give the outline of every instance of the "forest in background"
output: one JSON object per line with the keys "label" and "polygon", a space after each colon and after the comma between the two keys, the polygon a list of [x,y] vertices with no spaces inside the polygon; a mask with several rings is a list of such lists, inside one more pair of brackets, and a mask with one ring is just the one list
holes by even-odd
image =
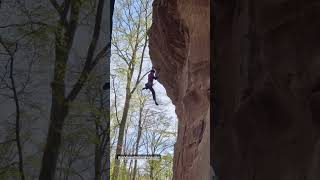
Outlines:
{"label": "forest in background", "polygon": [[[140,91],[146,82],[146,75],[152,66],[148,54],[148,38],[147,34],[152,22],[152,0],[117,0],[115,7],[112,45],[110,41],[110,1],[104,0],[2,0],[0,11],[0,180],[9,180],[13,179],[30,180],[36,179],[45,180],[55,179],[59,180],[116,179],[172,179],[173,149],[176,133],[176,118],[174,113],[169,113],[174,108],[160,83],[155,83],[158,98],[162,105],[155,106],[148,90]],[[162,154],[161,160],[116,160],[116,154]],[[110,81],[110,90],[103,90],[101,86]],[[108,66],[111,56],[111,67]]]}
{"label": "forest in background", "polygon": [[[112,48],[111,65],[111,117],[111,175],[113,180],[117,179],[126,180],[172,180],[173,154],[173,150],[176,137],[176,124],[177,118],[174,112],[174,107],[171,101],[167,96],[165,90],[160,83],[156,82],[154,86],[160,106],[156,106],[149,90],[141,90],[147,81],[147,76],[152,67],[149,55],[148,46],[149,41],[148,36],[148,31],[152,23],[152,0],[117,0],[115,6],[113,21]],[[143,155],[161,154],[161,160],[129,159],[117,159],[116,154]]]}
{"label": "forest in background", "polygon": [[101,0],[2,0],[0,12],[0,123],[0,180],[19,179],[23,180],[84,179],[93,179],[98,180],[110,178],[109,135],[110,122],[109,99],[108,91],[103,91],[101,87],[109,78],[108,60],[110,56],[110,10],[109,1]]}

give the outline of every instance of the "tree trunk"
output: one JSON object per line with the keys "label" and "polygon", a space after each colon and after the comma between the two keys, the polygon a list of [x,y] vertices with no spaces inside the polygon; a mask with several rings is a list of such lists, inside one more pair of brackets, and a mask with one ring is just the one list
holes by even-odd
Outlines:
{"label": "tree trunk", "polygon": [[56,58],[54,68],[54,79],[51,84],[52,88],[52,102],[51,109],[49,130],[46,142],[47,142],[44,152],[43,156],[41,169],[40,173],[39,180],[54,180],[57,161],[59,153],[59,149],[61,144],[61,138],[63,126],[64,121],[68,113],[69,105],[65,97],[65,81],[64,83],[66,69],[66,65],[70,48],[71,46],[70,42],[67,42],[67,37],[64,37],[63,32],[63,25],[62,24],[57,28],[56,35],[55,50]]}
{"label": "tree trunk", "polygon": [[150,178],[153,180],[154,178],[153,179],[154,173],[153,160],[151,160],[150,165]]}
{"label": "tree trunk", "polygon": [[[99,0],[97,8],[97,13],[95,19],[95,25],[91,41],[88,50],[85,64],[79,78],[68,95],[65,97],[65,74],[70,50],[73,44],[74,38],[78,23],[82,1],[71,1],[70,12],[68,7],[69,3],[65,4],[64,11],[61,15],[60,20],[55,33],[55,53],[54,78],[51,84],[52,88],[52,100],[50,120],[49,131],[43,156],[41,170],[39,180],[54,180],[57,161],[59,153],[59,149],[61,144],[61,138],[64,122],[69,110],[69,105],[77,96],[88,79],[90,73],[96,65],[102,54],[108,50],[108,44],[101,52],[97,53],[96,59],[93,57],[96,51],[97,44],[100,34],[100,30],[103,10],[104,0]],[[56,1],[52,0],[51,1],[55,7]],[[68,15],[70,22],[66,23]]]}
{"label": "tree trunk", "polygon": [[[116,150],[116,157],[121,154],[122,150],[122,148],[124,137],[124,133],[128,112],[130,104],[131,97],[130,90],[131,89],[127,89],[127,91],[125,99],[125,103],[124,107],[123,114],[120,125],[119,129],[118,140]],[[112,180],[117,180],[119,174],[119,170],[120,160],[116,158],[115,161],[114,169],[113,171]]]}
{"label": "tree trunk", "polygon": [[[136,143],[135,151],[135,155],[138,155],[139,145],[141,137],[142,131],[142,115],[143,107],[140,107],[139,112],[139,118],[138,129],[138,133]],[[133,175],[132,180],[135,180],[136,178],[137,164],[137,160],[134,160],[134,164]]]}
{"label": "tree trunk", "polygon": [[[95,128],[96,138],[99,139],[99,144],[95,144],[95,176],[94,180],[102,180],[103,170],[105,170],[105,167],[103,167],[103,161],[104,157],[103,156],[105,151],[109,151],[108,150],[109,137],[107,137],[107,142],[105,142],[106,140],[106,136],[108,136],[109,132],[109,127],[110,123],[105,123],[108,125],[107,126],[105,130],[103,130],[103,126],[99,123],[98,123],[101,118],[101,116],[96,117],[96,116],[93,115],[92,117],[96,119],[94,119],[95,124]],[[101,112],[105,107],[104,108],[103,96],[100,88],[99,90],[99,102],[100,106],[99,108]],[[107,109],[109,106],[109,104],[107,104]],[[108,115],[106,116],[109,116],[109,112]],[[99,130],[100,128],[101,130],[101,131]]]}
{"label": "tree trunk", "polygon": [[134,161],[130,160],[128,172],[129,172],[129,179],[128,177],[129,180],[132,179],[132,162]]}
{"label": "tree trunk", "polygon": [[95,176],[94,180],[101,180],[101,162],[102,158],[100,148],[100,144],[96,144],[95,147]]}
{"label": "tree trunk", "polygon": [[[126,179],[127,172],[126,168],[127,164],[127,160],[125,159],[123,159],[123,168],[124,172],[122,174],[122,178],[120,179]],[[127,146],[127,139],[128,125],[125,130],[125,134],[124,137],[125,135],[124,146],[124,151],[123,149],[124,154],[127,154],[126,148]]]}
{"label": "tree trunk", "polygon": [[57,161],[59,153],[59,148],[61,144],[61,140],[63,124],[65,118],[67,114],[67,109],[69,108],[64,109],[63,106],[57,105],[60,103],[54,102],[52,107],[51,110],[51,115],[49,129],[49,133],[47,138],[47,142],[48,142],[45,148],[42,161],[41,172],[39,178],[39,180],[54,180]]}
{"label": "tree trunk", "polygon": [[7,49],[7,50],[10,55],[10,77],[13,94],[14,102],[15,102],[16,114],[15,130],[17,147],[18,151],[19,161],[19,173],[21,180],[25,180],[24,170],[23,163],[23,157],[20,135],[20,110],[19,101],[16,88],[15,81],[13,75],[13,68],[14,58],[9,49]]}

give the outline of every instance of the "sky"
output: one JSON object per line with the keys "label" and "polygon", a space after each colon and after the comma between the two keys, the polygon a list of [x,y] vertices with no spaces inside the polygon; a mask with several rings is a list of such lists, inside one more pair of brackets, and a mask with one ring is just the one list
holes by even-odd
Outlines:
{"label": "sky", "polygon": [[[147,76],[145,76],[137,90],[140,91],[143,96],[148,96],[149,99],[145,108],[160,109],[165,113],[166,117],[169,117],[172,121],[169,128],[171,132],[177,132],[177,117],[175,111],[175,107],[172,103],[171,99],[167,95],[166,91],[163,85],[155,79],[153,88],[154,88],[159,106],[155,105],[152,99],[152,95],[150,90],[146,90],[142,91],[141,90],[147,82]],[[123,73],[124,77],[117,76],[119,73],[121,68],[127,69],[127,65],[116,55],[116,48],[112,45],[111,56],[111,60],[110,67],[111,75],[116,75],[114,83],[117,90],[117,100],[120,106],[118,110],[123,108],[124,101],[125,97],[125,89],[126,79]],[[144,61],[141,76],[151,70],[152,64],[150,59],[148,45],[146,47]],[[127,43],[125,39],[121,39],[116,28],[119,24],[122,18],[114,18],[114,24],[113,35],[118,37],[113,39],[117,41],[119,46],[123,46]],[[134,141],[135,141],[137,134],[137,127],[133,127],[128,129],[128,139]],[[164,155],[168,153],[173,155],[174,150],[174,146],[172,146],[160,155]],[[114,94],[111,89],[110,95],[111,106],[113,106],[114,98]],[[146,150],[143,146],[139,148],[139,154],[146,154]],[[118,8],[122,9],[116,0],[115,8],[115,12],[117,15],[117,10]],[[139,160],[137,165],[142,166],[146,161],[144,160]],[[137,76],[137,68],[136,71],[133,76],[134,76],[134,83]],[[170,138],[170,142],[175,142],[176,137]],[[115,133],[113,138],[117,138],[118,132]],[[135,106],[134,102],[132,100],[130,105]],[[130,54],[130,52],[122,51],[125,55],[126,53]],[[111,82],[111,88],[113,84],[112,82],[112,78],[110,78]],[[120,17],[125,18],[123,13]],[[125,27],[127,31],[129,27]],[[141,52],[137,55],[140,56]],[[138,68],[139,64],[135,67]],[[126,23],[123,23],[124,27]],[[140,144],[144,144],[141,141]],[[122,47],[118,47],[121,49]],[[111,107],[112,111],[113,107]],[[151,11],[151,5],[150,8]],[[126,36],[123,37],[126,38]]]}
{"label": "sky", "polygon": [[[158,104],[159,102],[159,106],[157,106],[153,103],[151,91],[147,90],[142,91],[142,95],[148,96],[150,97],[148,106],[145,107],[159,108],[162,109],[164,113],[168,116],[172,118],[171,130],[177,132],[177,117],[175,111],[175,107],[172,102],[170,98],[167,95],[166,90],[163,85],[159,82],[155,80],[154,82],[154,86],[153,87],[156,93],[157,99]],[[152,68],[152,65],[150,60],[148,56],[145,60],[143,71],[142,75]],[[114,62],[115,60],[116,62],[115,57],[111,57],[111,74],[112,74],[116,73],[114,71],[117,67]],[[161,155],[168,153],[173,155],[174,151],[174,146],[172,146],[172,147],[168,149],[162,154]],[[139,167],[143,167],[145,165],[142,165],[148,161],[141,159],[137,161]],[[124,96],[120,95],[116,98],[120,98],[117,100],[121,102],[121,106],[123,106],[124,100]],[[111,99],[111,105],[110,103],[111,107],[114,100],[114,95],[112,90],[110,95]],[[146,154],[146,153],[145,149],[141,147],[139,150],[140,155],[141,154]],[[143,85],[147,82],[147,75],[140,84]],[[133,135],[136,135],[137,128],[132,128],[131,131],[134,131]],[[148,48],[146,52],[148,52],[149,54]],[[137,137],[131,137],[134,139]],[[140,91],[140,89],[137,90]],[[118,135],[117,133],[116,136]]]}

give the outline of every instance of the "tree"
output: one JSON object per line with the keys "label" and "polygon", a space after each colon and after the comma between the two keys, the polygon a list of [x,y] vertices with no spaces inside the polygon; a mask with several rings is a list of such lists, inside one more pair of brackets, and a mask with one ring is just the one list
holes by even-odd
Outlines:
{"label": "tree", "polygon": [[[172,124],[171,126],[172,119],[166,116],[165,116],[163,112],[159,113],[155,114],[157,115],[153,115],[153,120],[149,121],[149,125],[145,125],[148,126],[148,131],[143,132],[143,138],[145,149],[147,153],[152,155],[159,154],[164,154],[162,153],[168,154],[169,152],[167,150],[172,148],[174,144],[175,140],[175,130],[171,129]],[[160,174],[164,172],[162,171],[166,169],[166,167],[161,163],[164,163],[168,165],[168,160],[170,161],[167,156],[164,160],[165,161],[159,160],[149,160],[147,166],[149,174],[150,179],[158,179],[164,175]]]}
{"label": "tree", "polygon": [[[118,5],[115,9],[115,24],[113,40],[113,46],[115,49],[116,57],[120,59],[124,64],[124,68],[120,68],[125,75],[126,76],[125,81],[126,82],[125,89],[125,98],[122,116],[120,121],[119,130],[115,155],[115,162],[112,177],[112,179],[117,180],[119,173],[120,160],[116,156],[122,153],[123,147],[123,143],[126,123],[130,106],[130,102],[133,94],[136,91],[137,87],[146,74],[142,75],[142,70],[146,47],[148,42],[147,33],[150,23],[151,14],[150,7],[151,2],[148,0],[141,0],[136,2],[132,0],[123,1],[121,0]],[[136,67],[138,63],[140,64],[136,73]],[[136,74],[136,80],[133,79]]]}
{"label": "tree", "polygon": [[104,0],[99,0],[97,6],[94,30],[92,36],[92,38],[88,50],[84,66],[77,81],[66,96],[66,90],[65,83],[67,63],[69,58],[69,54],[73,44],[78,24],[80,13],[80,9],[83,4],[81,1],[73,0],[65,0],[60,6],[56,0],[49,0],[59,15],[59,21],[55,31],[55,53],[54,76],[53,80],[51,84],[52,90],[52,100],[49,130],[44,151],[40,173],[39,180],[53,180],[55,176],[55,172],[61,143],[61,134],[64,122],[69,112],[70,105],[76,98],[83,87],[89,76],[89,75],[98,62],[104,57],[110,48],[110,44],[108,44],[99,51],[96,49],[100,34],[100,30],[103,12]]}
{"label": "tree", "polygon": [[[85,95],[83,88],[91,92],[99,90],[100,94],[105,93],[101,91],[102,82],[93,82],[91,76],[96,70],[97,64],[103,60],[105,56],[110,54],[111,38],[110,29],[106,30],[102,24],[109,18],[104,6],[108,4],[101,0],[62,0],[36,1],[15,0],[13,1],[4,1],[2,5],[7,9],[1,12],[1,21],[0,25],[1,37],[5,40],[0,47],[0,93],[1,103],[10,101],[9,107],[13,105],[7,114],[1,110],[1,125],[5,124],[7,128],[4,133],[1,126],[0,149],[0,179],[16,177],[20,179],[53,179],[57,168],[60,177],[70,178],[74,176],[86,179],[91,172],[93,177],[105,179],[108,173],[109,159],[107,155],[108,151],[109,137],[108,100],[101,107],[99,102],[95,102],[85,107],[84,113],[76,117],[77,110],[74,104],[83,104]],[[48,118],[50,122],[48,135],[45,147],[39,133],[46,124],[36,127],[32,122],[38,120],[45,124]],[[84,28],[91,37],[78,43],[79,36],[83,35]],[[51,76],[52,68],[53,70],[53,80],[51,84],[51,92],[48,86],[48,80]],[[84,165],[91,168],[82,169],[80,161],[86,161],[90,163]],[[79,49],[82,50],[87,47],[87,52],[77,54]],[[44,150],[42,162],[37,157]],[[95,88],[87,88],[91,80]],[[98,95],[94,100],[100,100],[104,99]],[[108,80],[109,73],[103,75]],[[31,127],[33,131],[27,131],[27,127]],[[38,171],[41,167],[40,178],[38,175]],[[16,123],[10,123],[14,117]],[[24,142],[27,147],[23,152]],[[16,46],[18,51],[13,55]],[[108,67],[103,72],[109,72]],[[51,93],[51,99],[46,93]],[[96,168],[98,171],[89,171]],[[50,104],[52,109],[48,111]],[[9,116],[5,122],[5,116]],[[76,120],[78,125],[74,127]],[[37,68],[33,68],[33,63]],[[95,149],[90,148],[95,145]]]}
{"label": "tree", "polygon": [[25,176],[23,162],[22,148],[21,144],[20,129],[20,110],[19,97],[18,99],[16,84],[15,79],[13,74],[14,68],[14,54],[17,52],[18,48],[17,44],[15,42],[14,44],[15,46],[13,52],[7,45],[7,44],[2,41],[1,36],[0,39],[0,43],[5,49],[8,54],[9,58],[9,65],[10,63],[9,72],[9,76],[11,84],[10,90],[11,88],[13,95],[13,99],[15,103],[15,108],[16,112],[15,117],[16,117],[15,126],[15,133],[16,135],[15,140],[17,144],[18,153],[19,161],[19,174],[21,179],[24,180],[25,180]]}
{"label": "tree", "polygon": [[[147,99],[144,97],[140,97],[139,100],[139,119],[137,133],[137,138],[135,144],[135,155],[138,155],[140,142],[143,128],[143,124],[146,119],[148,111],[143,117],[143,113],[146,102]],[[137,160],[134,160],[134,164],[132,180],[134,180],[136,179],[137,167]]]}
{"label": "tree", "polygon": [[90,84],[86,89],[86,98],[89,103],[89,109],[90,115],[89,117],[90,121],[94,123],[94,144],[95,148],[94,153],[94,166],[95,168],[94,179],[97,180],[105,179],[104,175],[110,179],[109,169],[110,171],[109,164],[109,158],[110,154],[109,153],[110,139],[109,135],[110,131],[109,108],[109,97],[105,96],[103,90],[102,92],[101,86],[103,83],[103,78],[104,74],[102,71],[99,75],[99,70],[97,70],[91,78]]}
{"label": "tree", "polygon": [[[35,41],[29,41],[29,37],[36,34],[40,35],[45,24],[33,21],[28,16],[23,23],[9,23],[4,26],[1,22],[0,28],[1,32],[0,39],[0,59],[5,61],[3,70],[1,67],[1,73],[0,88],[1,92],[0,95],[4,98],[2,101],[6,99],[12,100],[14,107],[14,117],[15,121],[14,126],[15,136],[11,138],[11,126],[8,127],[9,131],[10,140],[0,143],[0,149],[3,145],[5,149],[11,147],[11,143],[16,142],[18,163],[15,158],[13,158],[6,162],[5,168],[1,169],[3,170],[0,174],[6,176],[5,174],[9,172],[13,166],[18,165],[18,170],[17,177],[22,180],[26,179],[23,146],[24,141],[28,140],[26,132],[23,131],[22,126],[22,115],[26,114],[24,110],[27,103],[25,96],[28,94],[26,90],[31,83],[31,71],[34,61],[34,56],[30,57],[26,56],[23,60],[18,57],[25,53],[22,52],[25,51],[30,50],[29,56],[31,54],[35,55],[36,50],[29,47]],[[15,7],[16,11],[22,14],[22,16],[28,12],[20,2],[16,2],[17,7]],[[22,65],[26,67],[23,73],[19,71]],[[5,17],[6,13],[0,13]],[[4,120],[5,116],[0,119]],[[33,25],[33,29],[29,27]],[[10,124],[10,120],[6,123]],[[5,23],[4,19],[1,20]]]}

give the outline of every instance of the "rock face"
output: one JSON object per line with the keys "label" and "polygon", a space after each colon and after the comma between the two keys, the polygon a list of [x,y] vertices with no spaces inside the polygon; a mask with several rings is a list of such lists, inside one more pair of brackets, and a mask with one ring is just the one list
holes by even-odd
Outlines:
{"label": "rock face", "polygon": [[210,84],[210,41],[209,37],[210,15],[209,0],[155,0],[153,6],[153,24],[149,32],[150,41],[149,45],[151,60],[156,69],[159,76],[159,80],[165,87],[168,95],[172,100],[176,107],[176,112],[179,120],[177,141],[175,146],[174,163],[174,179],[177,180],[205,180],[209,179],[209,168],[210,118],[209,88]]}
{"label": "rock face", "polygon": [[214,130],[214,158],[217,167],[216,171],[221,180],[313,180],[320,179],[320,133],[320,33],[320,22],[316,17],[320,17],[320,6],[317,0],[300,1],[302,0],[259,0],[229,1],[215,0],[213,11],[216,23],[214,27],[215,65],[215,75],[214,94],[219,111],[217,111],[218,123]]}

